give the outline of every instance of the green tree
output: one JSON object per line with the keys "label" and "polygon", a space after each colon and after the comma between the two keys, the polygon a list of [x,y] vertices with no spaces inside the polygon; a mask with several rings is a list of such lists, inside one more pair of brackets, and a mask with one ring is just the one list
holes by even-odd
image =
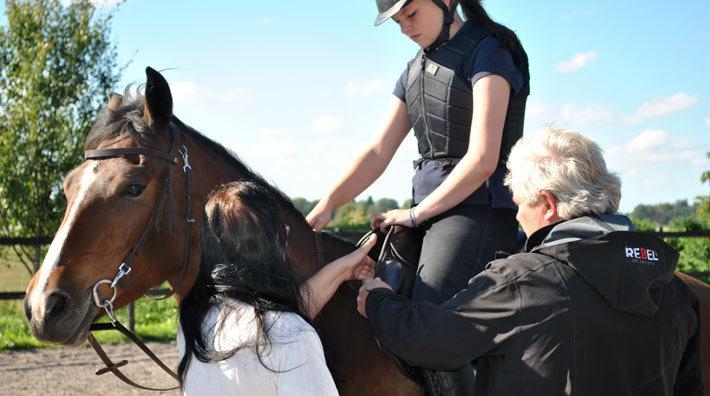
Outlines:
{"label": "green tree", "polygon": [[396,200],[389,198],[382,198],[372,202],[370,205],[365,207],[367,215],[371,217],[375,214],[385,212],[389,210],[399,208],[398,202]]}
{"label": "green tree", "polygon": [[689,205],[687,200],[678,200],[673,203],[663,203],[651,205],[637,205],[632,212],[631,216],[637,219],[649,220],[661,226],[669,225],[674,218],[692,216],[696,213],[696,204],[692,205]]}
{"label": "green tree", "polygon": [[[0,231],[3,235],[28,237],[50,235],[56,231],[66,204],[61,189],[63,176],[81,161],[84,136],[88,133],[98,108],[104,103],[106,95],[118,80],[120,72],[116,64],[116,47],[110,40],[110,25],[112,13],[99,13],[89,0],[76,0],[66,7],[61,0],[5,0],[7,25],[0,28]],[[37,264],[39,250],[25,246],[15,246],[16,252],[27,268],[31,270],[29,263]]]}
{"label": "green tree", "polygon": [[368,197],[363,203],[362,201],[363,208],[365,212],[368,216],[372,216],[373,214],[377,213],[377,209],[375,206],[375,202],[372,196],[368,196]]}
{"label": "green tree", "polygon": [[[699,219],[704,220],[710,222],[710,195],[705,195],[697,198],[698,202],[697,209],[696,213]],[[708,182],[710,185],[710,170],[705,170],[701,175],[700,179],[702,184]],[[710,152],[708,152],[706,157],[710,158]]]}
{"label": "green tree", "polygon": [[292,198],[292,202],[296,208],[305,216],[314,208],[318,201],[310,201],[304,198],[300,197]]}
{"label": "green tree", "polygon": [[649,232],[656,231],[658,225],[650,220],[641,218],[636,218],[632,214],[631,219],[637,231]]}
{"label": "green tree", "polygon": [[335,228],[344,230],[361,231],[369,230],[370,218],[365,211],[363,202],[357,202],[353,201],[344,205],[337,210],[333,222],[329,225]]}
{"label": "green tree", "polygon": [[[667,238],[666,241],[672,246],[680,252],[678,270],[684,272],[699,272],[710,271],[710,238],[704,237],[681,237],[679,238]],[[671,230],[680,232],[689,231],[710,231],[710,222],[690,217],[678,217],[671,222]]]}
{"label": "green tree", "polygon": [[[701,183],[710,182],[710,170],[706,170],[708,171],[704,171],[701,175]],[[708,158],[709,160],[710,158],[710,152],[707,152],[706,155]]]}

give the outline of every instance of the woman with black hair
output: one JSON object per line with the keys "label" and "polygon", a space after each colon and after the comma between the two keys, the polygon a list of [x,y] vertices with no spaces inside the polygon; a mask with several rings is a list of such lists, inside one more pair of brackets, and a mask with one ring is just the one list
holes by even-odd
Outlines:
{"label": "woman with black hair", "polygon": [[[512,146],[522,135],[525,106],[529,90],[529,76],[527,56],[516,34],[508,28],[492,20],[478,0],[376,0],[379,13],[375,25],[380,24],[391,18],[406,36],[422,48],[408,64],[395,86],[389,113],[381,130],[329,192],[306,217],[314,230],[321,230],[330,220],[333,211],[361,193],[382,174],[409,131],[413,129],[418,142],[419,157],[414,163],[412,208],[398,209],[375,215],[372,225],[384,229],[395,224],[418,229],[424,238],[412,296],[414,302],[442,303],[466,286],[468,280],[481,271],[498,251],[510,251],[517,238],[516,210],[509,190],[503,185],[507,158]],[[429,376],[431,389],[447,387],[433,376]],[[458,4],[462,8],[465,19],[457,12]]]}
{"label": "woman with black hair", "polygon": [[295,272],[285,264],[285,252],[288,229],[280,220],[275,199],[265,187],[249,181],[228,183],[214,190],[208,198],[202,230],[202,258],[197,280],[180,306],[180,328],[178,334],[178,345],[181,355],[178,371],[185,394],[300,395],[337,395],[337,390],[326,364],[320,339],[309,322],[330,298],[343,280],[370,278],[373,272],[373,263],[366,255],[374,243],[374,238],[352,253],[327,265],[303,285],[299,284]]}

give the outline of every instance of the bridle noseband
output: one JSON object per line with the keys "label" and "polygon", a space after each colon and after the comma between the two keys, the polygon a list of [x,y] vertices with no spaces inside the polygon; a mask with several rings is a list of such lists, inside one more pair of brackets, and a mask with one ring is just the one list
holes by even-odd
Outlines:
{"label": "bridle noseband", "polygon": [[[98,307],[104,309],[111,322],[111,327],[106,323],[95,323],[91,325],[88,340],[106,366],[107,367],[96,371],[97,376],[110,371],[120,379],[128,384],[141,389],[163,391],[177,388],[162,389],[146,387],[139,385],[125,377],[119,368],[128,362],[113,363],[90,332],[114,328],[120,331],[135,343],[157,364],[166,372],[178,381],[179,377],[154,355],[140,339],[118,322],[115,316],[113,304],[118,295],[117,283],[132,271],[133,262],[149,235],[152,228],[157,228],[158,220],[168,195],[172,195],[172,178],[171,165],[178,165],[178,156],[182,158],[183,165],[182,169],[184,178],[186,206],[185,220],[187,229],[184,255],[184,259],[178,280],[166,295],[160,298],[164,299],[172,296],[185,278],[191,255],[191,238],[195,222],[193,202],[190,183],[192,171],[186,146],[180,146],[180,132],[174,124],[170,123],[169,128],[171,135],[171,147],[167,153],[147,147],[112,148],[108,149],[89,150],[85,152],[85,160],[98,160],[129,155],[144,155],[159,159],[167,162],[167,174],[163,182],[163,186],[154,206],[149,219],[133,248],[119,266],[118,270],[113,279],[102,279],[96,282],[92,289],[92,295],[93,303]],[[100,296],[99,287],[106,284],[112,289],[112,297],[107,299]]]}

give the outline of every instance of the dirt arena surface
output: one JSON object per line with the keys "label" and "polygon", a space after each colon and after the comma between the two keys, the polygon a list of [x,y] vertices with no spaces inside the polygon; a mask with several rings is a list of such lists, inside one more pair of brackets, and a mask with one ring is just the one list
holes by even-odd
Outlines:
{"label": "dirt arena surface", "polygon": [[[180,391],[160,392],[152,392],[137,390],[122,382],[110,373],[98,376],[93,373],[97,369],[103,367],[101,361],[92,348],[86,347],[48,350],[42,349],[27,351],[0,352],[0,396],[29,395],[180,395]],[[177,383],[166,374],[135,346],[130,344],[103,346],[107,353],[115,363],[127,359],[129,364],[121,368],[128,378],[140,384],[155,387],[174,387]],[[171,368],[177,367],[177,349],[174,343],[147,343],[148,347]]]}

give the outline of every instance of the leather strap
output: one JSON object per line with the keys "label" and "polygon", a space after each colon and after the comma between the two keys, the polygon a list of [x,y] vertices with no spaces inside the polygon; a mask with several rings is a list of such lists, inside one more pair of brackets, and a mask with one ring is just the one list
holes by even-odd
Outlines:
{"label": "leather strap", "polygon": [[177,164],[177,155],[180,144],[180,133],[172,122],[168,127],[171,132],[171,146],[168,152],[161,151],[146,147],[111,148],[105,149],[89,150],[85,151],[85,159],[102,159],[112,157],[127,155],[144,155],[162,159],[173,164]]}
{"label": "leather strap", "polygon": [[[95,338],[92,333],[89,333],[88,340],[106,367],[96,371],[95,374],[100,375],[110,372],[126,384],[140,389],[152,391],[166,391],[179,389],[180,386],[169,388],[155,388],[141,385],[129,379],[120,371],[120,367],[127,365],[129,361],[123,360],[115,364],[106,353]],[[136,335],[124,327],[119,321],[112,323],[95,323],[91,325],[90,331],[118,330],[132,341],[152,360],[164,371],[176,380],[180,381],[178,375],[172,370],[153,353]]]}
{"label": "leather strap", "polygon": [[186,223],[186,233],[187,233],[184,251],[184,261],[178,280],[165,296],[154,299],[157,300],[163,300],[171,297],[182,283],[187,272],[188,265],[192,252],[190,240],[193,230],[195,221],[193,200],[191,192],[191,179],[192,169],[187,160],[187,155],[186,151],[183,155],[184,165],[183,170],[185,190],[186,210],[186,215],[185,219]]}
{"label": "leather strap", "polygon": [[324,252],[322,234],[321,232],[314,232],[315,245],[316,249],[316,256],[317,260],[318,268],[322,268],[325,265]]}
{"label": "leather strap", "polygon": [[87,150],[85,153],[85,159],[102,159],[112,157],[130,155],[145,155],[165,160],[173,164],[177,163],[176,157],[170,153],[144,147],[131,147],[127,148],[117,148],[107,149]]}

